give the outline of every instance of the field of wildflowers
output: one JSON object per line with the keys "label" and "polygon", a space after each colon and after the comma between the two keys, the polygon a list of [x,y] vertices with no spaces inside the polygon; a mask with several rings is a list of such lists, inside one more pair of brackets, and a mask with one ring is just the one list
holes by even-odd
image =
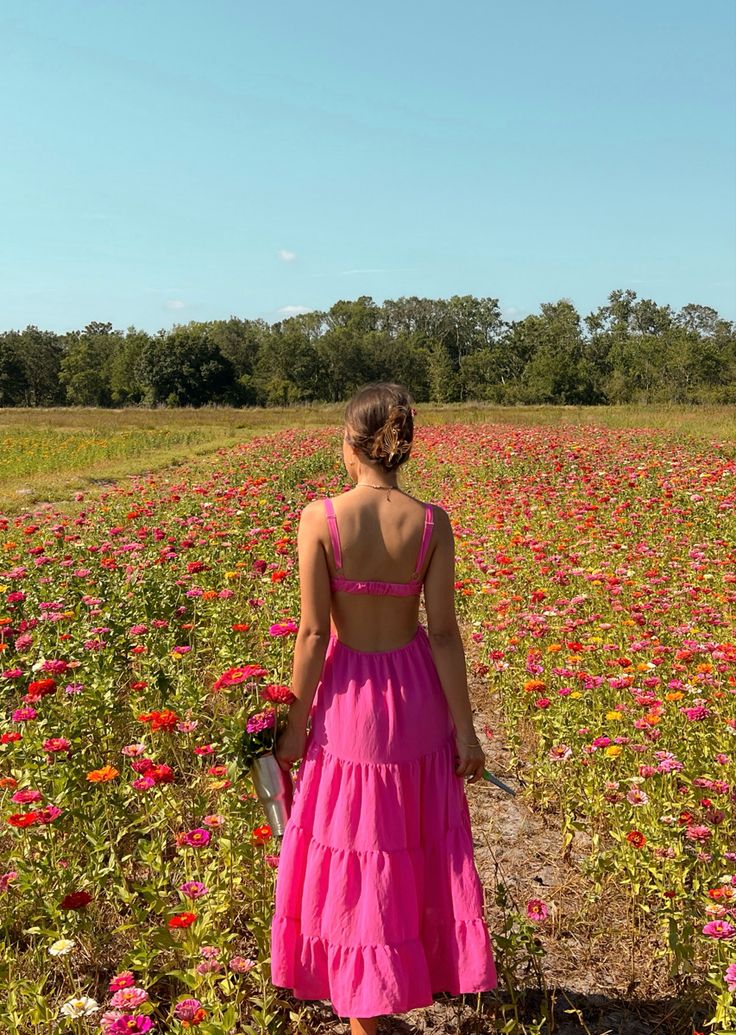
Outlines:
{"label": "field of wildflowers", "polygon": [[[248,717],[285,699],[298,612],[295,546],[299,512],[307,501],[346,488],[334,429],[309,429],[256,437],[180,468],[132,479],[64,510],[50,505],[0,520],[0,798],[1,1030],[13,1032],[98,1031],[111,1035],[197,1029],[205,1035],[305,1030],[292,1003],[269,984],[268,937],[279,850],[239,762],[239,745]],[[521,750],[532,744],[530,797],[564,815],[565,840],[585,828],[595,845],[586,864],[594,881],[613,876],[626,886],[636,910],[657,928],[673,981],[693,989],[715,1032],[736,1030],[736,638],[736,449],[720,440],[678,441],[651,429],[458,423],[422,429],[404,486],[450,511],[458,542],[457,599],[463,624],[482,656],[475,670],[502,704],[508,734]],[[538,902],[533,919],[545,923],[545,903]]]}

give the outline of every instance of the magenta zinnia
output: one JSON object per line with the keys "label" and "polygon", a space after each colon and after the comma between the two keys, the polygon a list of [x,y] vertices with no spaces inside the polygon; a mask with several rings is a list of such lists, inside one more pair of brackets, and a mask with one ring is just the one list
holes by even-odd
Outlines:
{"label": "magenta zinnia", "polygon": [[267,709],[261,712],[253,714],[248,720],[246,727],[247,732],[252,733],[256,733],[275,727],[276,717],[276,713],[274,709]]}

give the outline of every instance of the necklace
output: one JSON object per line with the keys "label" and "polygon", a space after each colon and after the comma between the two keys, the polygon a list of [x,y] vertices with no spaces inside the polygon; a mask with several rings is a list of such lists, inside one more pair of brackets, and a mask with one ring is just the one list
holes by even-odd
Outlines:
{"label": "necklace", "polygon": [[390,493],[394,488],[398,491],[403,491],[396,485],[391,485],[389,486],[364,482],[356,482],[355,487],[362,486],[370,487],[376,489],[388,490],[387,500],[391,499],[390,498]]}

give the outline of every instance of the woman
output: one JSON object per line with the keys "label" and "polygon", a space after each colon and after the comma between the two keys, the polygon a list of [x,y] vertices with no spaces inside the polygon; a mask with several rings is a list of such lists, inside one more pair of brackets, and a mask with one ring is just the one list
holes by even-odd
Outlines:
{"label": "woman", "polygon": [[[378,1017],[432,1004],[433,992],[461,993],[495,989],[497,980],[489,934],[483,919],[483,894],[475,864],[464,780],[475,783],[484,773],[485,757],[474,730],[467,689],[465,657],[454,608],[454,539],[447,512],[404,493],[397,485],[397,470],[409,458],[413,436],[413,407],[407,391],[397,384],[381,383],[364,387],[347,403],[342,458],[355,487],[337,498],[310,502],[303,511],[297,536],[302,613],[296,640],[289,721],[275,748],[279,765],[286,770],[301,757],[292,811],[282,842],[271,936],[273,982],[302,999],[330,999],[337,1015],[350,1017],[352,1034],[375,1035]],[[423,585],[428,629],[419,623],[419,595]]]}

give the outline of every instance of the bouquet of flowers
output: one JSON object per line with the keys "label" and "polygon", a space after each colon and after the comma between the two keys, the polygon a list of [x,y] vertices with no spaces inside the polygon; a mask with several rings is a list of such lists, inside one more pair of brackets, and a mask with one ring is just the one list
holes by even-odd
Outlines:
{"label": "bouquet of flowers", "polygon": [[286,721],[279,713],[279,705],[289,703],[296,698],[286,686],[268,685],[261,690],[261,697],[266,699],[272,706],[253,713],[247,719],[245,729],[240,740],[238,756],[243,771],[251,770],[257,795],[264,808],[267,820],[274,834],[278,836],[283,835],[293,799],[293,779],[291,773],[282,769],[278,764],[274,751],[278,737],[285,727]]}

